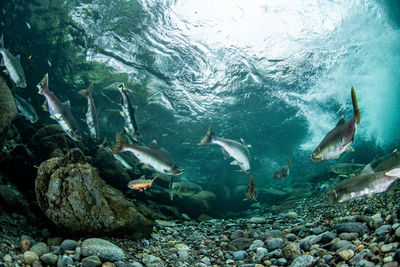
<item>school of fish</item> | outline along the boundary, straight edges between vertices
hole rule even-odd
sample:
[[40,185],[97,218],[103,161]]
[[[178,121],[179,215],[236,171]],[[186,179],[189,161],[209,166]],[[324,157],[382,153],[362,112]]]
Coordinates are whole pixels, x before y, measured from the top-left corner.
[[[118,153],[130,152],[138,162],[152,169],[155,173],[174,176],[182,174],[184,170],[175,163],[167,151],[159,147],[155,139],[148,146],[144,145],[135,116],[137,107],[132,105],[127,93],[125,86],[122,82],[116,86],[121,95],[121,113],[125,122],[124,132],[128,141],[119,133],[117,133],[114,149],[107,147],[126,169],[131,165]],[[326,196],[329,201],[342,202],[373,193],[385,192],[400,176],[400,153],[395,150],[390,158],[374,161],[367,165],[345,163],[331,166],[331,170],[337,174],[346,173],[360,173],[359,175],[349,178],[330,189]],[[353,108],[353,116],[347,123],[343,115],[341,116],[335,127],[325,135],[320,143],[311,154],[311,161],[320,162],[338,158],[346,151],[355,152],[351,145],[354,141],[356,130],[361,120],[361,116],[358,106],[355,90],[352,86],[351,91],[351,100]],[[250,176],[244,200],[252,200],[257,201],[257,192],[250,165],[251,159],[249,149],[250,145],[246,144],[244,140],[237,141],[217,136],[210,125],[205,136],[201,140],[199,145],[215,144],[221,147],[225,159],[231,158],[235,159],[229,164],[239,166],[239,172]],[[78,142],[82,142],[84,137],[72,113],[69,100],[62,102],[57,97],[49,88],[49,76],[47,72],[37,85],[38,93],[44,96],[45,100],[43,107],[71,139]],[[1,35],[0,42],[1,67],[5,67],[3,72],[9,76],[13,87],[13,92],[16,105],[21,115],[32,123],[36,123],[39,118],[33,106],[26,100],[16,93],[17,88],[23,88],[28,87],[19,55],[15,56],[5,48],[3,35]],[[93,96],[94,82],[86,89],[78,92],[87,99],[86,123],[90,138],[97,144],[101,138],[98,116]],[[172,177],[168,190],[171,202],[174,195],[187,196],[199,193],[202,189],[199,185],[185,181],[174,182]],[[148,180],[143,176],[128,183],[128,187],[132,189],[142,191],[150,188],[157,177]],[[275,180],[284,180],[289,176],[290,166],[290,161],[287,157],[287,164],[274,172],[271,177]]]

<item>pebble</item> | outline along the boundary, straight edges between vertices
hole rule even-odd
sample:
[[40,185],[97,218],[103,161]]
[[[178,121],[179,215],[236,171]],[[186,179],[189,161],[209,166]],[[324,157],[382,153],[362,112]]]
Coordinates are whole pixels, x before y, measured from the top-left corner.
[[308,255],[302,255],[304,256],[300,256],[295,259],[290,266],[293,267],[307,267],[312,266],[314,259],[312,256]]
[[298,237],[294,234],[288,234],[286,237],[287,240],[290,241],[295,241],[297,238]]
[[43,254],[40,258],[40,260],[49,265],[55,265],[57,263],[58,257],[57,255],[50,253],[45,253],[47,254]]
[[273,238],[275,239],[271,239],[266,245],[266,246],[268,250],[268,251],[272,251],[283,247],[284,242],[282,238]]
[[209,258],[207,257],[203,257],[200,261],[207,266],[211,266],[211,262]]
[[391,244],[385,244],[381,246],[380,249],[381,252],[386,253],[392,251],[393,247],[393,245]]
[[64,250],[75,250],[78,246],[78,242],[73,240],[67,239],[65,240],[61,243],[60,248]]
[[153,255],[145,254],[144,254],[142,258],[142,262],[144,263],[146,267],[163,267],[164,265],[164,264],[160,258]]
[[125,256],[124,255],[123,251],[117,246],[110,242],[106,240],[97,238],[91,238],[87,239],[82,242],[81,251],[82,255],[86,257],[87,256],[95,255],[99,257],[101,260],[115,262],[113,261],[123,260]]
[[30,265],[35,261],[39,260],[39,256],[34,252],[30,251],[26,251],[23,255],[25,263],[29,265]]
[[368,230],[366,226],[364,224],[356,222],[346,222],[337,225],[336,230],[339,234],[345,232],[350,233],[354,232],[359,234],[359,236],[363,236]]
[[247,252],[243,250],[238,251],[232,252],[232,256],[237,260],[242,260],[247,257]]
[[264,224],[266,223],[266,219],[263,217],[253,217],[249,219],[248,222],[251,223],[260,224]]
[[349,249],[347,250],[343,250],[338,253],[341,258],[346,261],[350,260],[354,255],[354,251]]
[[44,254],[48,253],[49,251],[49,249],[46,243],[40,242],[39,242],[35,244],[30,248],[30,251],[35,252],[38,257],[40,257]]
[[102,267],[115,267],[117,266],[113,263],[109,262],[106,262],[102,264]]
[[355,233],[350,233],[344,232],[339,235],[339,237],[340,239],[350,241],[356,240],[358,238],[359,234],[354,232]]
[[382,235],[390,232],[391,228],[392,228],[391,225],[384,225],[380,226],[377,230],[376,228],[375,232],[377,235]]
[[292,211],[293,212],[288,212],[285,216],[286,218],[291,219],[297,219],[298,215],[296,212]]
[[89,256],[82,259],[82,267],[96,267],[102,265],[102,263],[99,257],[94,255],[90,256]]

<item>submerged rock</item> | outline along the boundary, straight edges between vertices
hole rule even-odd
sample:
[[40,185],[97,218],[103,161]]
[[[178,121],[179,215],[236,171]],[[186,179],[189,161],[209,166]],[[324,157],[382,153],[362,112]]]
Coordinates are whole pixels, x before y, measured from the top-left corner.
[[64,157],[58,157],[50,159],[42,163],[39,168],[35,185],[36,196],[39,206],[49,219],[59,226],[67,229],[71,231],[87,233],[122,234],[130,236],[134,238],[151,232],[153,223],[141,213],[137,209],[133,203],[125,198],[121,192],[105,183],[99,176],[98,171],[88,163],[79,149],[73,149]]
[[96,256],[100,258],[101,260],[106,261],[110,261],[112,262],[125,259],[124,258],[124,254],[122,250],[117,246],[110,242],[109,241],[97,238],[91,238],[84,240],[81,247],[82,255],[86,257],[89,256]]
[[2,148],[3,144],[3,143],[6,137],[5,135],[11,123],[15,118],[17,115],[17,109],[11,91],[7,85],[6,81],[1,77],[0,78],[0,144]]

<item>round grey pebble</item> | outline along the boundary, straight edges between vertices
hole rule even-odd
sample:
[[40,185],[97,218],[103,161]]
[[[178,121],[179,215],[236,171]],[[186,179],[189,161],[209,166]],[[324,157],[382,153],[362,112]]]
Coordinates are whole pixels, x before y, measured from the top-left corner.
[[270,240],[266,245],[266,246],[268,250],[268,251],[272,251],[283,247],[284,242],[283,239],[279,238],[277,238]]
[[300,256],[295,259],[290,266],[293,267],[305,267],[312,266],[314,258],[312,256],[308,255],[302,255],[304,256]]
[[295,241],[297,237],[295,234],[288,234],[286,237],[287,240],[290,241]]
[[44,254],[48,253],[49,252],[49,248],[46,244],[42,242],[38,242],[31,247],[29,251],[31,251],[35,253],[40,257]]
[[47,254],[43,254],[40,258],[40,260],[49,265],[55,265],[57,263],[58,257],[57,255],[50,253],[45,253]]
[[78,246],[78,242],[73,240],[67,239],[65,240],[61,243],[60,248],[64,250],[75,250]]
[[232,252],[232,256],[237,260],[242,260],[247,257],[247,253],[248,252],[242,250],[238,251]]
[[97,238],[89,238],[82,242],[81,251],[83,256],[89,256],[94,255],[98,256],[101,260],[106,261],[115,262],[113,261],[123,260],[125,256],[124,255],[123,251],[117,246],[110,242],[109,241]]

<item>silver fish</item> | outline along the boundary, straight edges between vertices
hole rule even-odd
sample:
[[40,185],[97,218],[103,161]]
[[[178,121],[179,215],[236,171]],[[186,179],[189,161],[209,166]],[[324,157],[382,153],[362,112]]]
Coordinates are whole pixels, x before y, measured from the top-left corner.
[[342,116],[335,127],[329,132],[326,135],[318,146],[311,155],[311,159],[316,162],[320,162],[325,161],[331,159],[335,159],[339,157],[344,151],[355,151],[350,145],[354,141],[354,137],[356,129],[360,122],[360,112],[358,108],[356,96],[354,88],[352,86],[351,90],[351,94],[353,109],[353,117],[347,123],[344,117]]
[[76,141],[81,141],[82,139],[77,123],[71,112],[70,107],[70,102],[68,101],[61,103],[61,102],[48,87],[48,74],[47,72],[42,81],[37,85],[39,92],[37,93],[44,95],[46,99],[47,107],[52,119],[56,120],[60,126],[68,136],[72,139]]
[[241,143],[236,141],[216,136],[212,129],[212,125],[210,125],[206,134],[198,145],[216,144],[222,147],[223,154],[225,159],[230,158],[228,157],[233,157],[235,160],[231,162],[231,165],[239,165],[242,172],[246,173],[250,172],[250,160],[251,160],[249,151],[243,139],[241,139]]
[[290,162],[289,158],[287,158],[287,162],[288,164],[284,166],[272,174],[273,179],[279,180],[287,178],[288,174],[289,176],[290,168]]
[[365,166],[365,164],[349,163],[341,163],[334,165],[330,166],[330,170],[335,173],[341,175],[359,174],[361,171]]
[[392,184],[400,177],[400,168],[396,168],[389,171],[383,171],[375,173],[369,174],[363,174],[346,180],[342,182],[337,185],[327,193],[326,197],[328,201],[335,202],[343,202],[348,200],[366,195],[373,193],[379,193],[387,191]]
[[149,146],[145,146],[127,143],[127,141],[123,139],[121,135],[117,133],[116,136],[116,145],[113,150],[113,154],[117,154],[123,152],[128,151],[134,154],[134,155],[140,162],[150,166],[159,173],[171,175],[178,175],[182,173],[184,169],[180,169],[171,158],[169,154],[164,150],[160,149],[155,139]]
[[38,116],[33,106],[27,101],[23,98],[15,94],[14,93],[14,98],[18,111],[19,109],[20,114],[26,118],[32,123],[36,123],[38,120]]
[[126,92],[125,87],[123,83],[122,83],[118,85],[118,89],[120,92],[122,96],[121,102],[122,110],[122,114],[125,120],[126,127],[125,130],[136,142],[140,142],[143,140],[139,132],[137,124],[135,117],[135,111],[137,107],[136,106],[132,106],[128,96]]
[[86,114],[86,122],[89,129],[90,136],[92,137],[94,141],[98,141],[99,139],[99,126],[97,113],[92,95],[94,85],[95,84],[91,83],[88,89],[83,90],[79,91],[79,95],[80,94],[86,98],[87,98],[88,104],[88,108]]
[[173,182],[172,178],[171,181],[169,185],[169,193],[170,199],[172,202],[174,194],[180,196],[180,197],[185,196],[191,196],[198,193],[202,190],[201,186],[191,182]]
[[27,86],[24,72],[20,62],[20,55],[18,55],[14,57],[8,50],[4,48],[4,43],[3,34],[0,39],[0,54],[2,55],[2,59],[0,65],[0,66],[4,66],[7,68],[2,72],[4,72],[11,77],[10,78],[12,81],[17,87],[24,88]]

